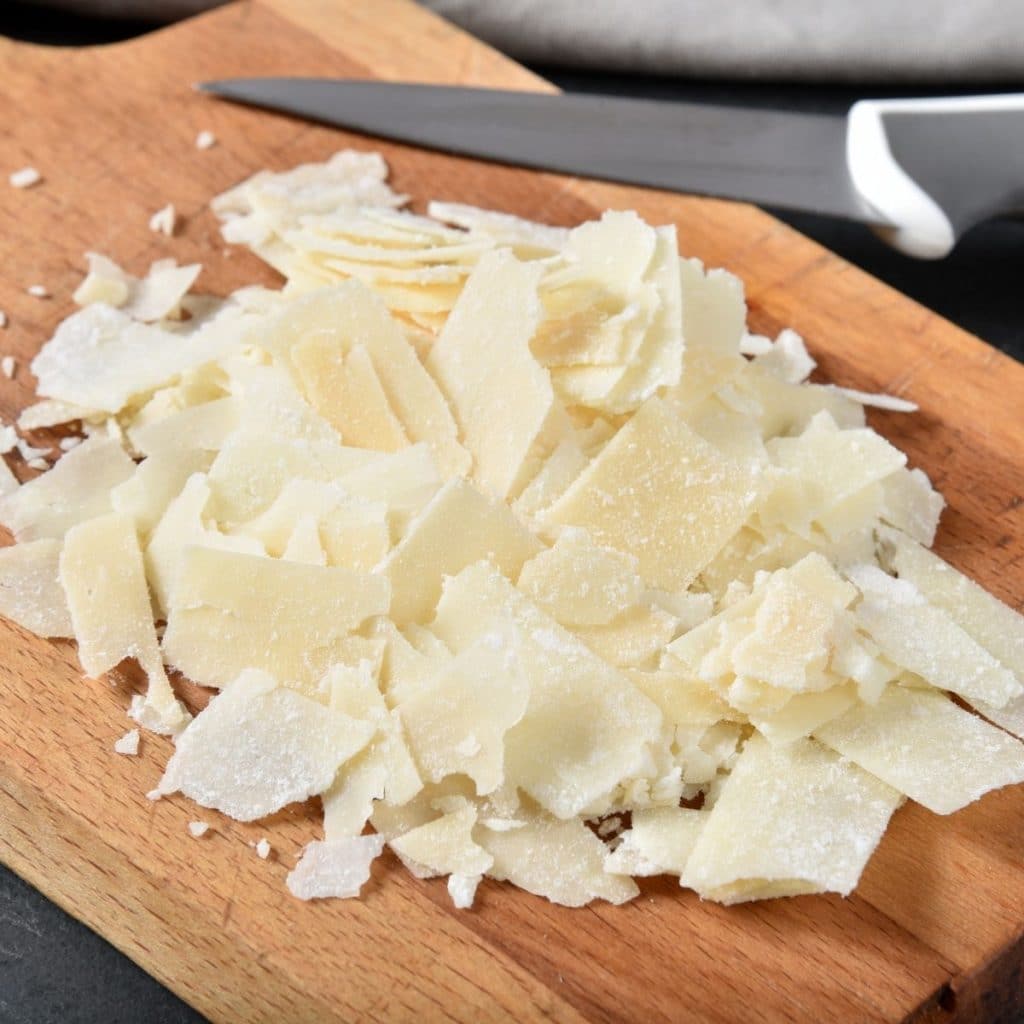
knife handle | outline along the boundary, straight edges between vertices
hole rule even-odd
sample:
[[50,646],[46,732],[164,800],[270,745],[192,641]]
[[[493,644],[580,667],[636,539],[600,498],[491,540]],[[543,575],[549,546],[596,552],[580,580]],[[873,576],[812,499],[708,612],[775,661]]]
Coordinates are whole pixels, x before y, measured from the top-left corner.
[[887,242],[908,255],[932,259],[945,257],[964,233],[978,223],[994,217],[1024,214],[1024,94],[897,100],[868,100],[855,103],[848,116],[847,161],[851,180],[863,200],[892,225],[875,229]]

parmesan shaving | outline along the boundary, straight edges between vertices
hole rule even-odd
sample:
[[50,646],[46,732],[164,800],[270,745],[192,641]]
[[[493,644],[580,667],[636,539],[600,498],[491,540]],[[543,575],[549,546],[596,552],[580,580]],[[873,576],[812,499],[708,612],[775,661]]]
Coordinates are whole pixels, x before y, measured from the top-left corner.
[[35,167],[27,166],[9,174],[9,182],[12,187],[19,189],[24,189],[32,187],[42,181],[42,175]]
[[[742,281],[678,253],[676,231],[620,210],[566,229],[455,203],[430,203],[427,217],[405,211],[379,155],[345,151],[322,163],[255,175],[213,201],[225,242],[244,244],[286,279],[281,289],[252,285],[223,298],[193,293],[200,267],[159,258],[139,277],[95,252],[74,297],[81,308],[58,325],[31,363],[39,399],[0,431],[0,454],[17,453],[24,485],[0,459],[0,520],[17,542],[0,550],[0,615],[43,636],[75,638],[83,672],[99,677],[134,659],[149,679],[127,708],[134,727],[113,748],[134,757],[144,730],[176,738],[153,802],[174,795],[246,822],[286,812],[308,843],[286,882],[298,899],[357,897],[386,844],[407,870],[469,909],[483,878],[507,882],[569,907],[635,898],[634,876],[671,875],[706,899],[728,902],[851,889],[904,797],[944,815],[1024,775],[1024,618],[930,552],[944,503],[926,475],[866,422],[865,407],[912,412],[912,402],[808,381],[816,363],[800,335],[784,328],[774,340],[749,332]],[[173,235],[178,217],[170,204],[151,218],[155,232]],[[270,820],[250,847],[265,861],[273,855]],[[185,708],[169,668],[188,678],[181,694],[214,693]],[[0,357],[0,374],[25,378],[13,354]],[[74,436],[18,434],[73,424]],[[324,839],[308,841],[320,805]],[[200,151],[217,142],[206,129],[194,138]],[[187,826],[198,840],[211,826],[198,819]]]

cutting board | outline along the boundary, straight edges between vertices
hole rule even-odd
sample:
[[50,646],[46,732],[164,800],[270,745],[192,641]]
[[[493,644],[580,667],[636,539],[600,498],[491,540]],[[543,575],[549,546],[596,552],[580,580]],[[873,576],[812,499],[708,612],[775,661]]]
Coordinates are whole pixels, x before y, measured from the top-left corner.
[[[112,742],[128,728],[125,706],[140,680],[127,672],[108,682],[83,679],[71,644],[45,642],[3,622],[0,631],[0,859],[215,1021],[886,1021],[1009,1021],[1024,1005],[1024,787],[999,792],[947,819],[910,805],[899,811],[852,898],[806,897],[728,908],[703,903],[666,879],[642,883],[642,896],[627,906],[565,910],[495,882],[484,882],[472,912],[452,910],[443,881],[417,881],[385,854],[360,900],[300,904],[283,883],[304,842],[320,832],[314,806],[291,808],[260,824],[243,825],[203,812],[213,829],[199,841],[186,828],[200,813],[181,798],[147,801],[171,749],[168,741],[145,736],[139,758],[114,756]],[[397,188],[417,197],[467,201],[561,224],[573,224],[608,207],[634,208],[652,222],[677,224],[682,250],[745,278],[754,328],[767,334],[791,324],[807,339],[824,377],[845,385],[907,396],[921,405],[919,416],[875,415],[873,424],[930,474],[949,500],[937,548],[1015,607],[1024,602],[1024,368],[753,208],[491,166],[379,142],[213,101],[191,91],[195,80],[243,74],[333,74],[542,89],[545,82],[405,0],[262,0],[228,7],[130,43],[73,52],[0,42],[4,174],[27,163],[39,167],[46,182],[25,192],[0,184],[0,306],[10,317],[0,347],[21,361],[14,380],[0,379],[0,410],[8,423],[32,396],[28,360],[70,306],[86,249],[103,251],[137,272],[162,255],[206,264],[200,286],[217,293],[273,276],[250,255],[224,249],[206,200],[256,169],[321,159],[344,146],[380,149],[391,163]],[[148,216],[173,201],[184,219],[173,240],[149,232]],[[214,130],[219,145],[201,153],[192,142],[200,129]],[[275,851],[266,863],[251,848],[264,835]],[[33,282],[47,286],[51,300],[25,294]]]

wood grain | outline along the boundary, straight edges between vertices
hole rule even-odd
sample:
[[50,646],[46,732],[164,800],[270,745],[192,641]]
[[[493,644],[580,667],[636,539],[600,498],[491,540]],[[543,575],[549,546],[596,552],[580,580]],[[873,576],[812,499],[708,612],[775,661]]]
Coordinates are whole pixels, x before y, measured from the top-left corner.
[[[0,622],[0,858],[215,1021],[443,1020],[464,1021],[1008,1021],[1024,1007],[1024,789],[1002,791],[947,819],[910,805],[897,814],[855,897],[808,897],[729,909],[706,904],[665,881],[649,882],[632,905],[570,911],[488,881],[473,912],[453,912],[442,882],[418,882],[385,856],[361,902],[302,905],[288,896],[283,879],[304,842],[318,831],[313,807],[292,808],[259,825],[242,825],[174,800],[146,801],[170,750],[167,741],[146,737],[138,760],[112,755],[136,676],[126,672],[113,683],[82,679],[70,644],[48,644]],[[193,80],[243,74],[336,74],[544,89],[547,83],[404,0],[265,0],[232,6],[128,44],[69,53],[0,41],[7,170],[34,163],[47,180],[32,190],[0,189],[0,306],[11,318],[0,344],[22,362],[14,381],[0,380],[0,410],[7,421],[32,398],[27,361],[69,306],[87,248],[106,252],[136,271],[165,254],[206,264],[199,286],[217,293],[273,276],[247,253],[225,251],[205,205],[209,197],[260,167],[284,168],[349,145],[382,150],[392,164],[397,187],[419,198],[467,200],[569,225],[606,207],[635,208],[652,220],[678,224],[683,250],[745,277],[754,327],[769,332],[790,323],[805,335],[825,377],[853,387],[894,391],[920,403],[920,416],[876,415],[873,422],[937,480],[951,502],[937,546],[946,556],[1017,608],[1024,602],[1024,369],[753,208],[491,166],[361,138],[209,100],[191,90]],[[171,242],[147,231],[148,216],[170,200],[178,206],[184,227]],[[198,130],[212,129],[221,141],[206,153],[193,148]],[[190,838],[186,824],[200,816],[214,827],[201,841]],[[275,848],[270,862],[257,858],[250,845],[266,834]],[[39,281],[53,292],[51,301],[29,297],[24,288]]]

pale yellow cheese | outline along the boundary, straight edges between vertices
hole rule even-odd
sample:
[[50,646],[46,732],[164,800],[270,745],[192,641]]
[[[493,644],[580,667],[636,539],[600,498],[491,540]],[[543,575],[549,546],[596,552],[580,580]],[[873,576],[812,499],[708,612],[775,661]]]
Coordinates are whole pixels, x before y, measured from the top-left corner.
[[681,875],[701,833],[709,813],[680,807],[663,807],[633,811],[630,829],[624,833],[620,843],[605,861],[605,870],[609,873],[644,877],[665,874]]
[[448,398],[460,428],[462,440],[474,459],[473,478],[487,491],[502,499],[511,490],[533,443],[551,413],[554,397],[548,372],[535,361],[528,344],[538,325],[540,310],[537,290],[541,268],[520,262],[509,254],[486,254],[475,267],[427,359],[427,366]]
[[74,526],[66,535],[59,562],[59,579],[64,591],[82,667],[92,677],[103,675],[127,658],[136,659],[145,671],[149,682],[145,702],[162,731],[175,732],[187,722],[187,713],[174,696],[165,672],[156,635],[141,553],[132,519],[122,515],[110,514]]
[[939,692],[890,686],[875,706],[860,704],[836,720],[818,728],[815,735],[825,744],[937,814],[950,814],[992,790],[1024,780],[1024,744],[960,707]]
[[809,738],[777,747],[755,733],[747,740],[738,761],[724,783],[682,873],[681,883],[707,898],[726,903],[825,891],[850,893],[900,801],[899,792]]
[[654,398],[645,404],[544,516],[552,524],[585,526],[597,542],[632,554],[639,560],[641,576],[648,584],[665,589],[685,589],[739,528],[757,505],[765,488],[761,467],[730,462],[676,418],[667,405]]
[[480,875],[488,871],[494,863],[493,857],[474,841],[472,835],[477,817],[476,807],[465,802],[462,806],[389,842],[389,846],[404,860],[412,861],[424,871],[426,875]]
[[40,636],[61,637],[73,637],[74,633],[65,595],[59,579],[59,561],[63,542],[53,539],[45,538],[0,549],[0,614]]
[[482,559],[488,559],[510,577],[515,578],[524,562],[540,550],[540,545],[506,505],[484,494],[468,481],[455,477],[442,487],[418,517],[411,522],[405,535],[384,561],[382,571],[392,583],[391,619],[400,626],[412,622],[425,622],[431,617],[440,595],[442,579]]

